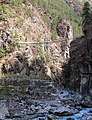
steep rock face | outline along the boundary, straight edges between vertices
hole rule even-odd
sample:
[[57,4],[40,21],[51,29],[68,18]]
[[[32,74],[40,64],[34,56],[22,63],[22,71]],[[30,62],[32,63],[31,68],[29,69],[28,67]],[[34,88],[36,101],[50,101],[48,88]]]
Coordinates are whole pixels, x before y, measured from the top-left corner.
[[[7,21],[8,25],[6,29],[9,33],[14,35],[16,33],[18,38],[17,39],[21,41],[21,40],[24,41],[36,41],[38,38],[46,40],[46,39],[50,39],[51,34],[49,29],[48,29],[46,24],[43,20],[41,16],[41,14],[37,8],[36,8],[31,4],[28,5],[24,4],[23,5],[23,9],[21,10],[24,10],[20,13],[17,12],[15,8],[15,11],[14,9],[12,10],[13,14],[13,16],[11,17],[7,17]],[[30,14],[28,14],[26,9],[30,10],[29,13]],[[14,37],[13,35],[12,37]]]
[[71,78],[70,82],[72,83],[70,83],[73,89],[77,91],[79,91],[83,94],[90,93],[92,92],[92,46],[91,48],[92,44],[92,39],[88,39],[87,36],[83,36],[85,37],[78,38],[71,43],[70,52],[70,56],[71,72],[71,76],[70,80]]
[[[50,70],[50,75],[46,75],[49,76],[51,78],[57,78],[55,76],[59,76],[60,78],[62,64],[67,57],[65,57],[69,55],[65,55],[67,51],[67,48],[69,52],[69,45],[71,40],[72,40],[71,36],[73,36],[72,29],[70,25],[67,21],[63,20],[61,20],[58,24],[57,29],[59,37],[56,39],[61,41],[59,42],[53,42],[49,44],[48,43],[44,44],[18,44],[18,42],[37,42],[52,41],[51,38],[51,33],[47,26],[47,25],[43,20],[43,18],[42,18],[44,14],[42,12],[39,8],[29,3],[29,4],[22,3],[22,13],[20,10],[19,13],[16,9],[16,6],[14,6],[14,8],[11,7],[12,14],[9,13],[5,14],[6,18],[5,19],[0,21],[0,45],[6,52],[6,57],[3,58],[3,61],[1,58],[0,65],[0,69],[2,69],[3,73],[8,73],[17,74],[17,73],[21,74],[25,74],[30,75],[28,74],[33,74],[37,75],[45,73],[48,74],[48,70]],[[49,64],[47,63],[54,64],[54,73],[54,77],[53,76],[52,71],[52,67],[46,64]],[[63,41],[67,39],[68,41]],[[46,65],[46,69],[45,71],[45,67]],[[68,26],[69,28],[69,29],[67,28]],[[59,32],[60,30],[60,34]]]
[[61,46],[61,52],[65,59],[69,58],[69,52],[70,44],[73,39],[73,31],[71,26],[69,22],[63,19],[60,19],[59,23],[58,21],[57,29],[57,33],[62,41]]

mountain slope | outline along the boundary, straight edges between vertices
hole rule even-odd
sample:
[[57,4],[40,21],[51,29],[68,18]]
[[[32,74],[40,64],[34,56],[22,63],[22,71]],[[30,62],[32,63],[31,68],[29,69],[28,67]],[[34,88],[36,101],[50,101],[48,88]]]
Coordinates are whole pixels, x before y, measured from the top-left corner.
[[[0,42],[1,49],[0,51],[1,57],[5,55],[10,54],[10,55],[12,59],[8,59],[4,65],[2,65],[4,70],[8,72],[14,71],[12,72],[14,73],[18,72],[24,74],[30,74],[33,70],[37,75],[37,72],[45,72],[44,69],[45,65],[50,63],[56,65],[56,70],[58,66],[61,68],[65,58],[69,58],[69,49],[70,43],[73,39],[73,33],[75,35],[74,36],[81,35],[81,26],[79,26],[80,20],[80,16],[76,13],[75,12],[67,2],[63,0],[34,0],[9,0],[11,1],[6,0],[2,0],[0,3],[1,4],[0,13],[0,39],[4,42]],[[26,44],[16,44],[20,41],[24,42],[37,42],[52,41],[54,40],[58,40],[62,41],[60,43],[44,44],[37,45],[33,44],[30,45]],[[48,67],[50,67],[51,70],[53,65]],[[73,31],[72,29],[73,26]],[[17,69],[16,67],[17,64]]]
[[81,19],[79,15],[76,14],[76,13],[67,1],[63,0],[56,0],[58,1],[54,0],[42,0],[44,1],[40,0],[31,0],[32,3],[37,5],[40,6],[45,13],[44,16],[45,22],[46,20],[49,25],[50,28],[51,26],[52,31],[55,31],[56,29],[57,24],[60,19],[62,18],[68,20],[72,26],[74,31],[74,35],[77,36],[81,34],[81,26],[79,26],[80,22],[80,18]]

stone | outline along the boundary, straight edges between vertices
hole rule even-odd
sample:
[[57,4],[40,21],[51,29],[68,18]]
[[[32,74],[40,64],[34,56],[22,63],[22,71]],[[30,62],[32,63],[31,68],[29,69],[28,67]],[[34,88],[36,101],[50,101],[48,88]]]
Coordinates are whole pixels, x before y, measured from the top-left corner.
[[74,120],[74,118],[67,118],[67,120]]
[[46,118],[46,120],[58,120],[58,117],[57,117],[53,115],[47,115]]
[[64,40],[62,42],[61,47],[61,51],[64,56],[65,60],[66,59],[70,57],[69,53],[69,49],[71,41],[73,40],[73,33],[72,28],[69,22],[64,19],[60,19],[60,21],[58,23],[57,28],[57,32],[58,34],[61,38],[61,40],[63,36]]
[[70,106],[65,107],[67,106],[63,106],[61,107],[55,108],[57,109],[49,112],[58,116],[69,116],[74,114],[78,112],[78,110],[71,108],[68,107]]

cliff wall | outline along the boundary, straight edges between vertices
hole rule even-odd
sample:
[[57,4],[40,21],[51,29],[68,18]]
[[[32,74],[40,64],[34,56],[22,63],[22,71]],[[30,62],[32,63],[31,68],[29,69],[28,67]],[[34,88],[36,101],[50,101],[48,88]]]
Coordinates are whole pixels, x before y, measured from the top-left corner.
[[[12,7],[9,2],[4,1],[1,5],[1,10],[2,12],[0,22],[0,71],[5,74],[18,74],[23,75],[38,76],[45,73],[45,74],[51,78],[57,78],[59,73],[59,78],[62,71],[62,66],[65,61],[65,59],[69,58],[69,51],[70,41],[72,41],[73,37],[73,31],[71,26],[70,23],[62,18],[57,24],[57,30],[56,30],[58,34],[54,40],[57,41],[61,41],[59,42],[53,42],[52,35],[52,32],[43,18],[44,18],[44,11],[36,5],[32,4],[29,2],[24,2],[19,5],[20,4],[17,5],[12,3]],[[49,43],[43,44],[17,44],[20,42],[45,42],[48,41],[53,43],[47,44]]]
[[[71,78],[70,83],[71,85],[69,86],[72,86],[74,90],[79,91],[84,94],[89,93],[91,93],[92,91],[92,40],[91,38],[92,36],[89,36],[92,34],[87,34],[89,35],[78,38],[71,42],[70,49],[70,69],[71,67],[70,80]],[[89,30],[87,32],[91,33],[89,31]]]

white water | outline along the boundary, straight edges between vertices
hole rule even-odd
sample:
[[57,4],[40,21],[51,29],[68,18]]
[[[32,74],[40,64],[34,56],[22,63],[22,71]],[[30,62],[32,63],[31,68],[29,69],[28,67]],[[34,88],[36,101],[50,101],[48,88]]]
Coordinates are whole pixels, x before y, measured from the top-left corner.
[[78,113],[76,114],[75,114],[72,116],[64,117],[60,117],[59,120],[66,120],[68,118],[74,118],[74,120],[78,120],[77,119],[82,117],[85,113],[87,113],[91,110],[92,112],[92,108],[86,108],[82,110]]
[[9,113],[8,112],[8,109],[4,103],[0,103],[0,119],[4,119],[5,118],[5,114]]
[[[90,113],[92,117],[92,112],[89,111],[92,111],[92,108],[83,108],[80,112],[71,116],[65,116],[57,117],[59,118],[55,120],[67,120],[67,118],[74,118],[74,120],[78,120],[78,118],[82,118],[83,114],[84,116],[85,114],[90,112]],[[1,103],[0,104],[0,119],[5,120],[4,117],[5,119],[5,114],[8,113],[8,110],[5,104]],[[38,117],[37,117],[32,120],[46,120],[45,117],[40,117],[42,116]],[[9,120],[8,118],[7,120]]]
[[[71,116],[66,116],[58,117],[58,119],[56,120],[67,120],[67,118],[74,118],[74,120],[78,120],[78,118],[82,118],[82,117],[84,114],[90,112],[88,111],[92,111],[92,108],[85,108],[83,109],[78,113]],[[45,117],[38,117],[33,120],[46,120]]]

